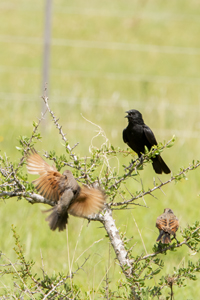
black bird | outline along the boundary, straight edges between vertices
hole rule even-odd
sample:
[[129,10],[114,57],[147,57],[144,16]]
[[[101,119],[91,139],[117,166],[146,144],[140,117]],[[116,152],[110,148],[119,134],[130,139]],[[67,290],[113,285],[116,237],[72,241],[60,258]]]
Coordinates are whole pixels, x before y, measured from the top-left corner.
[[[123,141],[128,144],[129,147],[138,154],[139,158],[141,157],[142,153],[146,152],[145,151],[145,146],[146,146],[150,152],[150,150],[152,146],[157,145],[157,142],[155,137],[151,129],[145,124],[143,120],[142,115],[139,111],[133,109],[128,111],[127,110],[128,115],[125,117],[128,118],[128,125],[123,131]],[[156,157],[155,158],[151,158],[153,166],[154,169],[157,174],[162,174],[162,172],[166,173],[167,174],[171,172],[170,170],[163,160],[160,155],[156,155]]]

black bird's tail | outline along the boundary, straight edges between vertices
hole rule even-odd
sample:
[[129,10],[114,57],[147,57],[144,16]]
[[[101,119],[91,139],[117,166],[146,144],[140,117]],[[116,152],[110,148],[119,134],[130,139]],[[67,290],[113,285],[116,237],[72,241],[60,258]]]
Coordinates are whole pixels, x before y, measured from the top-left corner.
[[157,174],[162,174],[163,171],[165,174],[169,174],[171,172],[170,170],[160,155],[159,155],[154,158],[152,158],[152,164],[154,169]]

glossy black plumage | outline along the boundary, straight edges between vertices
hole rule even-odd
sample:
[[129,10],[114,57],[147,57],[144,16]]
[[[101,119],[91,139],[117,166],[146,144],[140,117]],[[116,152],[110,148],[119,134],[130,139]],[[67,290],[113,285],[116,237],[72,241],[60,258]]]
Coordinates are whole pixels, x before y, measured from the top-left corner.
[[[123,140],[131,149],[137,153],[140,158],[143,152],[145,152],[145,146],[146,146],[150,152],[150,150],[152,146],[157,145],[157,142],[155,137],[151,129],[145,124],[143,120],[142,115],[139,111],[133,109],[126,112],[129,114],[126,116],[128,119],[128,125],[123,131]],[[166,173],[167,174],[171,172],[170,170],[160,155],[158,155],[154,158],[152,158],[152,164],[154,169],[157,174],[162,174],[162,172]]]

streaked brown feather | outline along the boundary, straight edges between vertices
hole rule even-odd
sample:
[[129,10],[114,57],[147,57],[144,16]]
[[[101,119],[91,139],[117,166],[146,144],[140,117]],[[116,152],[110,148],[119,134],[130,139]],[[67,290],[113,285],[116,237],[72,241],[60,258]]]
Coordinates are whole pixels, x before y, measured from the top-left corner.
[[60,180],[62,181],[65,179],[63,175],[58,172],[54,166],[51,166],[43,160],[40,156],[35,150],[36,149],[32,149],[30,153],[27,156],[27,169],[30,174],[36,174],[41,175],[38,179],[34,180],[33,183],[35,185],[36,189],[41,195],[50,200],[57,202],[64,189],[60,189]]
[[68,212],[72,215],[80,217],[86,217],[103,209],[105,199],[104,195],[101,190],[93,188],[89,188],[85,186],[82,186],[78,197],[73,201],[68,210]]
[[163,211],[165,212],[157,218],[156,223],[156,227],[158,228],[160,233],[158,239],[157,237],[157,241],[160,241],[164,244],[170,243],[171,241],[170,235],[173,235],[176,239],[176,231],[178,230],[179,224],[178,218],[176,217],[171,209],[167,208]]
[[60,187],[60,180],[62,180],[63,175],[62,175],[58,172],[52,171],[48,171],[47,174],[45,174],[41,175],[38,179],[34,180],[33,183],[35,186],[37,190],[41,195],[50,200],[58,202],[57,201],[59,200],[60,196],[63,192],[62,188],[61,190]]
[[45,212],[51,211],[52,213],[46,219],[49,223],[50,228],[54,231],[57,227],[60,231],[64,229],[68,219],[68,213],[80,217],[86,217],[103,209],[105,198],[104,193],[99,189],[91,188],[85,187],[87,186],[80,187],[78,183],[74,177],[71,171],[67,170],[61,174],[57,171],[55,167],[50,166],[39,156],[35,150],[31,150],[33,151],[27,156],[27,168],[28,172],[32,174],[37,174],[41,176],[32,182],[40,194],[44,197],[58,203],[54,206],[55,207]]
[[178,220],[176,217],[175,219],[171,219],[169,222],[169,225],[171,229],[175,232],[178,230],[179,224]]
[[162,229],[163,226],[167,226],[167,220],[165,219],[160,219],[160,217],[158,217],[156,222],[156,226],[158,229]]
[[55,167],[53,166],[51,166],[45,162],[42,158],[35,150],[36,149],[32,149],[27,156],[27,169],[30,174],[37,174],[41,175],[48,172],[49,171],[57,171]]

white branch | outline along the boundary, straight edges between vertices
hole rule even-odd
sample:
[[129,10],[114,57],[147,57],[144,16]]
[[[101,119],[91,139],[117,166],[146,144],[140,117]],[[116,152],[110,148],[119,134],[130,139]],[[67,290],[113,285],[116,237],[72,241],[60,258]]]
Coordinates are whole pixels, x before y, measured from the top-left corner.
[[51,201],[47,199],[42,196],[35,193],[24,192],[18,191],[20,192],[16,191],[8,192],[4,191],[0,193],[0,198],[6,197],[6,196],[11,198],[12,197],[23,197],[32,204],[36,203],[40,203],[47,204],[53,206],[55,205],[55,202]]
[[132,269],[130,262],[130,261],[128,258],[128,254],[120,237],[119,232],[115,224],[115,222],[112,216],[112,212],[111,209],[107,209],[103,217],[102,223],[103,223],[105,228],[107,232],[114,250],[117,257],[122,268],[123,272],[125,272],[124,268],[125,268],[127,265],[128,269],[127,271],[130,276]]
[[[117,258],[120,264],[120,266],[127,279],[130,279],[132,276],[132,265],[131,261],[128,256],[128,252],[126,250],[124,246],[124,244],[119,234],[119,232],[115,224],[115,222],[112,216],[112,210],[107,206],[103,214],[99,214],[92,218],[92,217],[89,219],[93,220],[97,220],[101,222],[103,224],[106,231],[108,235],[113,248],[115,252]],[[132,286],[131,289],[132,292],[131,299],[135,300],[139,299],[135,291],[135,287]]]

